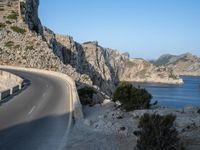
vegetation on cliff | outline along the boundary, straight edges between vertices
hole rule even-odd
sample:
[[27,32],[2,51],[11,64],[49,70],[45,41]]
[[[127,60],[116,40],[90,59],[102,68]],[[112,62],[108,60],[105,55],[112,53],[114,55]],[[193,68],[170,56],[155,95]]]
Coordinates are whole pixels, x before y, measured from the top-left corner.
[[26,30],[17,26],[12,26],[11,29],[15,32],[23,34],[27,31]]
[[10,13],[7,17],[7,19],[16,20],[17,20],[19,15],[17,15],[19,14],[14,11],[12,11],[11,14]]

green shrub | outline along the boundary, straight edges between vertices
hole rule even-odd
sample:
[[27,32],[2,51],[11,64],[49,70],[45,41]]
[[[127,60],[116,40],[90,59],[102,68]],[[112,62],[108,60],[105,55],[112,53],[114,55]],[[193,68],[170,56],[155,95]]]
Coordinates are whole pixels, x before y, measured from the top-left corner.
[[26,48],[24,49],[29,50],[34,50],[34,48],[31,44],[31,46],[26,46]]
[[96,94],[96,92],[94,88],[90,87],[86,87],[79,89],[78,92],[80,99],[82,105],[92,105],[93,103],[93,94]]
[[6,24],[12,24],[12,22],[8,20],[7,19]]
[[20,47],[20,45],[16,45],[15,44],[14,49],[19,49]]
[[6,27],[7,26],[3,23],[0,23],[0,29],[2,29]]
[[11,29],[15,32],[23,34],[27,31],[26,30],[22,28],[16,26],[12,26]]
[[136,144],[135,150],[182,150],[184,149],[180,142],[178,137],[178,133],[175,128],[173,124],[176,117],[172,115],[161,116],[157,114],[151,114],[153,115],[148,114],[144,114],[140,119],[139,125],[140,131],[137,133],[139,137],[137,141],[137,146]]
[[137,109],[148,109],[150,106],[150,102],[152,98],[151,94],[149,94],[146,90],[146,89],[139,88],[135,88],[131,83],[125,82],[121,82],[116,89],[114,94],[113,101],[118,101],[122,104],[122,108],[126,110],[127,111],[131,111]]
[[13,41],[9,41],[5,43],[4,46],[10,48],[14,46],[14,42]]
[[18,16],[19,15],[15,12],[13,10],[11,14],[7,16],[7,19],[16,20],[17,20]]

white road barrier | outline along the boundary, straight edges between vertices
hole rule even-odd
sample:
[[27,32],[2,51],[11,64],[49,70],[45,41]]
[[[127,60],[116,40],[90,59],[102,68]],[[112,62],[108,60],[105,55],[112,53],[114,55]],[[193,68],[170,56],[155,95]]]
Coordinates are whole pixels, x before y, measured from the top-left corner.
[[2,79],[2,80],[6,80],[8,83],[9,81],[12,82],[14,81],[14,83],[13,83],[9,86],[3,87],[6,89],[1,90],[0,93],[0,101],[2,101],[9,96],[10,96],[19,91],[19,89],[20,91],[23,83],[23,79],[21,78],[20,77],[8,72],[0,70],[0,75]]

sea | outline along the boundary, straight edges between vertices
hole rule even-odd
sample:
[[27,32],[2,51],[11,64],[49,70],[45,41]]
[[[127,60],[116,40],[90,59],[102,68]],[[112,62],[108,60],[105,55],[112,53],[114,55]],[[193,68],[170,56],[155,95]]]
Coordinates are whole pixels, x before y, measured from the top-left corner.
[[153,96],[152,103],[156,101],[159,103],[156,105],[159,105],[163,107],[178,108],[182,108],[186,106],[196,106],[200,107],[200,77],[186,76],[182,76],[184,83],[183,85],[178,85],[162,84],[142,83],[134,83],[132,84],[136,87],[140,86],[141,88],[145,88]]

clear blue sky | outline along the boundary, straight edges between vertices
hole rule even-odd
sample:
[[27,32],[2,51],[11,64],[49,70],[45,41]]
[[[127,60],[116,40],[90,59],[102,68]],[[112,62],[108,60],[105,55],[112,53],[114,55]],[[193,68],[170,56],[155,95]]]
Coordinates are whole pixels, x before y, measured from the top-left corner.
[[53,30],[54,32],[73,36],[75,40],[81,43],[87,41],[98,41],[100,45],[118,50],[122,52],[128,51],[132,57],[142,57],[147,59],[156,58],[160,55],[166,53],[179,54],[189,52],[200,56],[200,0],[40,0],[39,15],[43,24]]

